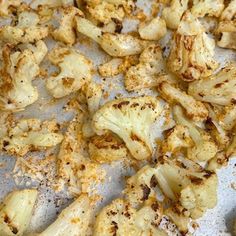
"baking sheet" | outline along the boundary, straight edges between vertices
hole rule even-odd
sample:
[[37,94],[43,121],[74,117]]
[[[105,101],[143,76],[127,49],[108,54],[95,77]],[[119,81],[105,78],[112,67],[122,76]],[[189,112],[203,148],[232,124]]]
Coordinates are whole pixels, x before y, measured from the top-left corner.
[[[232,220],[236,218],[236,190],[231,186],[235,182],[236,185],[236,159],[232,159],[227,167],[218,171],[219,180],[218,199],[217,207],[208,211],[204,217],[197,221],[200,226],[193,235],[200,236],[222,236],[231,235],[232,229]],[[51,189],[46,187],[46,184],[40,186],[36,183],[33,185],[39,187],[40,194],[31,223],[29,228],[29,232],[39,231],[43,229],[53,221],[60,210],[69,204],[70,200],[63,194],[55,194]],[[73,116],[71,112],[65,113],[62,107],[68,102],[69,97],[57,101],[52,104],[51,98],[44,87],[44,79],[38,78],[33,83],[38,87],[41,96],[38,101],[23,112],[18,113],[17,116],[30,118],[35,117],[43,119],[50,119],[54,117],[60,122],[70,120]],[[129,174],[130,170],[126,168],[119,162],[111,166],[105,166],[108,172],[108,181],[102,186],[100,186],[100,191],[104,197],[104,199],[101,205],[105,204],[116,197],[121,193],[123,186],[123,177]],[[11,175],[14,166],[15,158],[4,155],[0,155],[0,163],[2,166],[0,169],[0,201],[9,192],[16,188],[23,188],[26,186],[16,186]],[[114,78],[109,78],[104,81],[100,79],[98,75],[94,75],[94,79],[103,85],[104,91],[109,91],[110,95],[109,99],[113,99],[118,94],[122,96],[127,96],[127,92],[123,89],[122,76],[117,76]],[[103,62],[107,61],[109,57],[104,53],[100,49],[95,43],[84,44],[78,43],[74,46],[93,61],[95,67]],[[229,60],[235,60],[235,54],[230,50],[225,50],[218,48],[216,50],[216,57],[222,66]],[[125,21],[124,32],[131,31],[137,27],[137,22],[133,21]],[[151,10],[149,8],[151,1],[138,1],[138,5],[143,7],[147,13]],[[151,90],[141,90],[138,94],[149,94],[154,92]],[[168,34],[162,41],[163,46],[170,36]],[[49,68],[46,61],[43,66],[51,71],[52,67]],[[51,49],[52,44],[49,40],[47,43]],[[79,36],[78,42],[80,42],[83,36]],[[40,155],[38,152],[31,155]],[[128,96],[137,95],[133,93]]]

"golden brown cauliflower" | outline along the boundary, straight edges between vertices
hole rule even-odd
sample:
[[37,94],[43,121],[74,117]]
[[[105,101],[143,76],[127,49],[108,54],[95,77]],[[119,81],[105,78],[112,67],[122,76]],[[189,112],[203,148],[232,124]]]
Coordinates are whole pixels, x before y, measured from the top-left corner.
[[37,8],[41,6],[46,6],[52,8],[59,7],[63,6],[74,5],[74,0],[32,0],[31,4],[30,5],[33,9]]
[[235,63],[232,63],[223,68],[216,74],[207,78],[199,80],[199,81],[192,82],[189,86],[188,93],[198,100],[200,101],[207,102],[214,104],[223,105],[230,105],[230,104],[235,102],[236,96],[236,90],[234,89],[236,85],[236,67]]
[[0,109],[3,110],[16,111],[23,110],[26,106],[30,105],[35,102],[38,98],[38,92],[36,88],[32,85],[32,81],[35,77],[39,75],[40,71],[39,65],[47,53],[47,47],[43,41],[39,41],[34,45],[26,45],[26,48],[21,51],[19,50],[14,52],[12,45],[6,44],[3,50],[3,67],[0,73]]
[[174,34],[172,42],[170,54],[168,58],[168,66],[171,71],[177,75],[182,79],[188,82],[201,79],[199,78],[210,76],[218,66],[218,63],[214,59],[214,55],[215,41],[207,36],[203,27],[197,18],[187,11],[183,16],[177,30]]
[[17,24],[13,26],[5,25],[1,27],[0,28],[0,37],[2,41],[13,44],[24,43],[33,43],[44,38],[48,36],[49,31],[47,26],[41,26],[39,17],[35,12],[29,11],[20,12],[17,18]]
[[125,74],[125,80],[124,78],[125,86],[126,90],[130,91],[137,90],[144,88],[148,88],[155,87],[158,83],[158,76],[163,75],[164,73],[165,68],[165,64],[164,60],[162,56],[162,51],[159,45],[155,44],[152,44],[145,49],[140,56],[138,65],[132,66],[131,66]]
[[139,160],[143,160],[151,158],[153,151],[152,143],[150,134],[150,130],[151,126],[159,116],[163,109],[162,108],[159,100],[153,97],[147,96],[142,97],[128,98],[123,98],[111,101],[107,103],[98,110],[95,114],[93,118],[93,125],[95,130],[97,134],[102,134],[108,130],[113,132],[122,138],[133,157]]
[[81,87],[87,83],[89,83],[92,77],[92,63],[83,55],[74,49],[63,47],[55,47],[48,55],[49,59],[52,63],[60,68],[59,72],[54,76],[49,77],[46,82],[46,86],[49,91],[52,95],[52,96],[56,98],[60,98],[68,95],[74,92],[79,90]]
[[0,3],[0,16],[3,16],[4,17],[9,15],[11,11],[10,8],[13,7],[15,8],[19,6],[22,2],[22,0],[1,0]]

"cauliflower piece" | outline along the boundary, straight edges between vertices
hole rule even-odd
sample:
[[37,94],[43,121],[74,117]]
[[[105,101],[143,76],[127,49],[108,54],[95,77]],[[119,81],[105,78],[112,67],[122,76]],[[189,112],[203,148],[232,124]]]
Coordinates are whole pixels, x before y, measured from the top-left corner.
[[187,153],[187,157],[192,160],[204,161],[208,161],[209,160],[215,156],[218,150],[218,149],[215,143],[212,139],[210,135],[205,131],[196,126],[196,125],[185,117],[182,110],[178,105],[173,108],[174,118],[177,124],[179,124],[188,128],[190,136],[193,141],[195,145],[192,147],[188,148]]
[[182,125],[177,125],[168,132],[166,137],[162,143],[161,148],[161,152],[164,154],[170,152],[173,154],[177,153],[178,152],[183,148],[188,148],[192,147],[193,143],[192,139],[190,136],[190,134],[188,128]]
[[168,77],[164,76],[160,81],[157,88],[162,97],[169,103],[177,103],[181,105],[185,110],[188,117],[196,121],[199,121],[207,119],[208,115],[208,111],[204,104],[201,102],[196,100],[185,92],[176,87],[169,81],[168,82]]
[[74,0],[33,0],[30,5],[31,8],[35,9],[41,6],[47,6],[52,8],[57,7],[72,5],[74,5]]
[[59,41],[64,43],[70,46],[74,44],[76,41],[76,35],[74,30],[75,26],[75,24],[74,20],[76,15],[83,16],[83,14],[78,8],[71,6],[66,6],[68,7],[63,7],[59,9],[59,14],[60,12],[61,18],[59,24],[60,24],[58,28],[56,29],[51,33],[53,37],[56,41]]
[[1,0],[0,3],[0,14],[1,18],[3,15],[4,17],[9,15],[10,13],[10,8],[12,7],[17,8],[15,7],[19,7],[22,2],[22,0]]
[[173,222],[177,227],[181,234],[182,235],[186,235],[188,231],[188,226],[190,222],[189,214],[188,210],[187,210],[180,205],[180,204],[177,203],[175,204],[164,211],[164,215],[167,215]]
[[144,96],[145,97],[127,98],[123,98],[119,99],[109,102],[99,109],[95,114],[93,118],[93,124],[96,134],[103,134],[105,130],[109,130],[113,132],[123,139],[127,147],[134,158],[138,160],[143,160],[151,158],[153,150],[150,134],[150,130],[151,126],[154,122],[159,116],[163,109],[160,104],[160,101],[154,97]]
[[162,51],[159,45],[153,44],[152,44],[145,49],[140,56],[138,64],[129,68],[125,75],[125,80],[124,78],[125,86],[126,90],[129,91],[138,90],[144,88],[148,88],[155,87],[158,83],[158,76],[163,75],[164,73],[165,67],[165,63],[162,56]]
[[220,18],[221,21],[229,21],[234,19],[235,18],[236,10],[236,0],[231,0],[229,4],[224,10],[221,15]]
[[219,17],[224,8],[224,0],[194,0],[193,2],[193,6],[191,9],[192,14],[197,17],[204,17],[205,15],[210,16],[212,16]]
[[226,106],[224,105],[229,105],[235,101],[236,95],[236,91],[234,88],[236,85],[236,64],[232,63],[221,69],[216,75],[203,79],[194,82],[190,84],[189,85],[188,93],[198,100],[211,103]]
[[148,199],[143,206],[138,209],[133,208],[130,204],[122,199],[119,198],[112,201],[112,203],[104,207],[98,215],[95,222],[94,236],[101,236],[124,235],[135,236],[140,235],[144,235],[148,236],[155,235],[159,235],[159,231],[158,226],[160,222],[162,215],[162,209],[159,203],[153,198]]
[[173,160],[165,158],[163,160],[159,161],[156,167],[157,170],[156,177],[160,187],[165,195],[172,200],[176,201],[179,200],[180,204],[186,209],[190,212],[190,215],[193,219],[197,219],[203,216],[207,209],[210,209],[215,207],[217,203],[217,187],[218,183],[217,176],[214,172],[207,171],[203,169],[195,163],[185,159],[180,160],[178,159]]
[[144,49],[147,45],[148,43],[139,39],[136,37],[126,34],[110,33],[102,32],[102,30],[96,26],[91,23],[91,22],[84,18],[76,16],[76,28],[78,32],[83,34],[92,39],[99,44],[105,52],[114,57],[124,57],[126,56],[140,54]]
[[7,135],[0,139],[0,150],[4,151],[12,155],[23,156],[29,151],[38,150],[43,148],[47,148],[55,146],[61,142],[64,136],[58,132],[58,124],[54,121],[46,121],[42,122],[37,119],[22,119],[13,124],[9,124],[8,127]]
[[98,68],[99,74],[103,77],[112,77],[117,75],[121,73],[122,72],[120,68],[121,64],[122,66],[123,60],[120,58],[114,58],[105,63],[101,65],[100,64]]
[[30,219],[33,213],[33,209],[37,198],[38,192],[36,189],[26,189],[22,190],[14,191],[8,194],[0,205],[0,235],[3,236],[22,236],[24,232],[27,228],[30,222]]
[[158,16],[147,22],[144,22],[140,23],[138,30],[140,37],[145,40],[158,40],[165,36],[167,32],[165,19],[164,20]]
[[92,77],[92,63],[83,55],[74,49],[62,47],[55,47],[49,54],[49,59],[52,63],[60,68],[60,72],[56,76],[52,76],[46,80],[46,86],[48,90],[52,95],[52,96],[56,98],[60,98],[68,95],[78,90],[84,85],[90,81]]
[[92,220],[92,216],[94,212],[94,204],[93,200],[89,198],[86,194],[82,194],[70,205],[62,211],[54,223],[53,223],[46,229],[41,233],[37,236],[63,236],[67,235],[74,236],[83,236],[87,233]]
[[22,51],[11,52],[13,48],[7,44],[3,50],[3,67],[0,73],[0,109],[2,110],[17,111],[21,110],[35,102],[38,98],[38,92],[36,88],[32,84],[32,80],[39,74],[40,70],[39,65],[42,60],[47,53],[47,47],[43,41],[38,41],[35,46],[31,45],[27,45],[27,48]]
[[180,23],[181,19],[181,18],[183,14],[187,9],[188,8],[188,4],[189,0],[172,0],[169,7],[164,8],[162,14],[162,15],[165,21],[168,28],[173,29],[177,29]]
[[236,20],[232,20],[234,21],[224,21],[220,22],[216,31],[216,33],[220,35],[220,39],[217,42],[217,44],[219,47],[232,49],[236,49],[236,44],[235,40],[236,32]]
[[25,12],[21,12],[18,16],[17,24],[14,26],[5,25],[1,27],[0,28],[0,37],[2,41],[13,44],[26,43],[33,43],[38,41],[48,36],[48,34],[49,30],[47,26],[41,26],[39,17],[36,13],[28,11],[23,11]]
[[168,65],[170,70],[177,75],[182,79],[188,82],[198,80],[202,77],[206,77],[212,75],[213,71],[218,68],[219,63],[214,60],[214,55],[215,41],[207,36],[203,27],[197,18],[187,11],[183,16],[177,30],[174,34],[169,57],[168,58]]
[[227,166],[229,159],[226,154],[225,151],[220,151],[222,152],[218,152],[215,156],[215,157],[209,160],[208,164],[206,169],[212,171],[217,171],[215,170],[219,169],[224,166]]
[[219,123],[223,128],[224,130],[229,131],[236,125],[236,104],[231,104],[228,106],[224,107],[224,111],[221,115],[220,113],[219,119]]
[[78,195],[82,193],[86,193],[91,192],[93,186],[101,182],[104,177],[104,173],[98,164],[92,162],[88,155],[87,151],[87,141],[83,137],[82,129],[86,116],[81,112],[79,112],[75,119],[71,121],[65,134],[60,149],[58,156],[58,167],[59,185],[60,191],[66,187],[71,195]]
[[[234,134],[233,136],[230,144],[226,150],[226,157],[229,158],[235,155],[236,153],[236,135]],[[235,130],[234,131],[235,133]]]
[[123,159],[128,156],[127,150],[124,143],[119,139],[113,135],[111,134],[104,134],[106,135],[99,136],[95,136],[90,139],[89,148],[89,150],[90,158],[95,161],[101,163],[111,163],[111,162]]

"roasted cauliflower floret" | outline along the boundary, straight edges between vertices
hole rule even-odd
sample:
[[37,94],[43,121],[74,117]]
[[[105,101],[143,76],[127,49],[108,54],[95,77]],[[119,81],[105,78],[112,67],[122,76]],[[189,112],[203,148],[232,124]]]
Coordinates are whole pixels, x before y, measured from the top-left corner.
[[101,134],[108,130],[113,132],[123,139],[127,147],[134,158],[139,160],[143,160],[148,159],[151,157],[153,150],[150,134],[150,130],[151,126],[154,122],[159,116],[162,111],[162,108],[159,101],[155,97],[144,96],[146,97],[126,98],[118,99],[107,103],[96,112],[93,118],[93,125],[97,133]]
[[7,25],[0,27],[0,37],[2,41],[13,44],[24,43],[33,43],[44,38],[48,36],[48,31],[49,31],[47,26],[41,26],[39,17],[36,13],[28,11],[23,11],[25,12],[21,12],[18,16],[17,23],[15,26],[11,26]]
[[223,105],[230,105],[230,104],[235,102],[236,95],[236,91],[234,88],[236,85],[236,67],[234,63],[231,63],[215,75],[192,83],[189,86],[188,93],[197,99],[197,100],[207,102],[214,104]]
[[68,95],[74,92],[79,90],[84,84],[90,82],[92,75],[92,63],[83,55],[74,49],[61,47],[56,47],[48,55],[49,59],[52,63],[60,68],[60,70],[58,74],[47,79],[46,86],[49,91],[52,95],[52,96],[56,98],[60,98]]
[[166,22],[166,25],[171,29],[177,29],[180,23],[181,19],[181,18],[183,14],[187,9],[188,8],[188,4],[189,0],[172,0],[169,7],[164,8],[162,13],[163,17]]
[[105,33],[99,28],[86,19],[81,17],[76,17],[76,24],[77,30],[78,32],[83,34],[92,39],[99,44],[105,52],[107,52],[110,56],[117,57],[122,57],[132,55],[140,54],[147,45],[147,42],[141,40],[136,37],[127,34],[109,33]]
[[207,168],[205,169],[212,171],[216,171],[218,169],[222,168],[224,166],[226,167],[228,164],[229,158],[226,154],[224,149],[223,151],[218,152],[215,156],[214,158],[210,159],[210,160],[207,165]]
[[15,123],[9,124],[8,130],[6,136],[0,139],[0,150],[4,151],[12,155],[21,156],[25,155],[28,151],[39,150],[43,148],[47,148],[55,146],[61,142],[64,136],[58,132],[58,124],[54,121],[46,121],[42,122],[37,119],[22,119]]
[[14,191],[8,194],[0,205],[0,235],[5,236],[22,236],[23,234],[27,228],[30,222],[31,217],[33,213],[33,209],[37,198],[38,192],[36,189],[23,189],[25,190]]
[[236,10],[236,0],[231,0],[229,4],[224,10],[221,15],[220,18],[221,21],[229,21],[234,19],[235,18]]
[[168,58],[168,65],[170,70],[177,75],[182,79],[189,82],[200,79],[202,77],[206,77],[211,75],[218,66],[218,63],[214,59],[214,55],[215,41],[207,36],[203,27],[199,21],[190,12],[186,12],[183,16],[176,32],[174,33],[171,48],[170,54]]
[[223,113],[219,115],[219,122],[222,127],[227,131],[231,130],[236,124],[236,104],[231,104],[228,106],[224,107],[224,111]]
[[224,0],[194,0],[193,2],[193,6],[191,9],[192,14],[197,17],[204,17],[205,15],[210,16],[212,16],[219,17],[221,13],[224,8]]
[[172,160],[165,158],[156,165],[157,172],[156,174],[157,180],[164,194],[169,198],[175,201],[179,201],[182,206],[190,212],[190,216],[194,219],[200,218],[206,211],[208,209],[214,208],[217,202],[217,184],[218,186],[217,175],[213,172],[204,170],[199,166],[193,162],[186,160],[182,159],[181,161],[176,159]]
[[158,40],[165,36],[165,35],[167,32],[165,20],[159,17],[155,17],[157,18],[154,18],[149,21],[140,23],[138,30],[140,37],[145,40]]
[[215,143],[212,139],[210,135],[205,131],[196,126],[193,122],[187,119],[184,115],[182,110],[179,106],[175,106],[173,110],[174,114],[174,118],[177,124],[187,127],[189,132],[190,136],[194,143],[193,147],[188,148],[187,153],[187,157],[192,160],[203,161],[207,161],[214,157],[217,153],[218,149]]
[[59,27],[52,32],[52,35],[55,40],[62,42],[69,45],[73,45],[75,43],[76,39],[76,34],[74,29],[75,27],[75,17],[76,15],[83,16],[83,14],[78,8],[71,6],[67,6],[69,7],[64,7],[59,9],[59,12],[61,16],[59,24],[60,24]]
[[204,120],[207,119],[208,113],[207,109],[203,103],[196,100],[185,92],[174,86],[176,85],[172,84],[171,83],[171,82],[166,79],[168,77],[164,76],[162,80],[161,78],[160,81],[158,85],[158,90],[161,95],[164,99],[170,103],[176,103],[181,105],[185,110],[188,117],[196,121]]
[[184,148],[188,148],[192,146],[193,144],[192,137],[191,139],[190,134],[188,128],[184,126],[180,125],[177,125],[168,132],[166,137],[162,143],[161,148],[162,153],[165,154],[169,152],[170,152],[173,154],[177,153],[179,151]]
[[104,64],[99,65],[98,69],[99,73],[102,77],[112,77],[117,75],[121,73],[123,71],[120,68],[121,64],[122,66],[123,60],[120,58],[113,58],[107,62],[103,63]]
[[72,5],[74,5],[74,0],[33,0],[30,5],[31,7],[35,9],[36,8],[40,6],[47,6],[52,8],[57,7]]
[[[236,153],[236,135],[234,134],[231,141],[229,146],[227,147],[226,152],[226,157],[229,158],[235,155]],[[234,131],[235,133],[235,130]]]
[[128,154],[124,143],[118,138],[111,134],[104,134],[106,135],[99,136],[95,136],[90,139],[89,148],[89,150],[90,158],[95,161],[101,163],[109,163],[126,158]]
[[32,80],[39,74],[40,70],[39,65],[42,60],[47,53],[47,47],[43,41],[38,41],[35,46],[31,45],[27,45],[27,48],[22,51],[11,52],[13,51],[11,46],[7,44],[3,50],[3,67],[0,73],[0,109],[3,110],[15,111],[22,110],[27,106],[35,102],[38,98],[38,92],[36,88],[32,84]]
[[95,222],[94,236],[101,236],[124,235],[136,236],[139,235],[145,235],[149,236],[154,235],[158,235],[159,230],[158,228],[162,215],[162,209],[159,203],[154,198],[150,198],[138,209],[133,208],[130,204],[122,199],[116,199],[112,201],[112,203],[104,207],[98,215]]
[[17,7],[21,4],[22,0],[3,0],[1,1],[0,2],[0,16],[4,16],[4,17],[9,15],[10,13],[10,8],[12,7],[16,8]]
[[165,63],[162,56],[162,51],[159,45],[153,44],[152,44],[145,49],[140,56],[138,64],[129,68],[125,75],[125,79],[124,81],[126,90],[130,91],[137,90],[144,88],[148,88],[155,87],[158,83],[158,76],[165,74],[164,73],[165,67]]
[[84,121],[85,123],[86,116],[81,112],[79,112],[75,119],[71,121],[65,134],[60,149],[58,156],[58,170],[59,182],[61,186],[59,186],[59,190],[67,188],[69,193],[76,196],[82,193],[87,193],[91,191],[93,186],[100,182],[104,177],[104,173],[101,169],[99,165],[93,162],[89,157],[87,151],[87,141],[84,139],[82,129]]
[[92,216],[94,213],[94,204],[93,200],[89,198],[86,194],[81,194],[75,201],[62,211],[54,223],[53,223],[46,229],[41,233],[37,236],[62,236],[66,235],[75,236],[85,236],[88,231],[89,227],[92,222]]

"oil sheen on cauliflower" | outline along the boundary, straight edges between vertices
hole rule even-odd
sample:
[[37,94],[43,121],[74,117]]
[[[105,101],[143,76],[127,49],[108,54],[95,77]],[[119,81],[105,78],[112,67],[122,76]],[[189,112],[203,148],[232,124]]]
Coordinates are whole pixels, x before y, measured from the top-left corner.
[[27,106],[35,102],[38,98],[38,92],[36,88],[32,84],[32,80],[39,74],[40,70],[39,65],[47,53],[47,47],[43,41],[38,41],[34,46],[29,44],[22,51],[18,50],[14,52],[14,48],[7,44],[3,49],[3,67],[0,74],[0,109],[3,110],[15,111],[22,110]]
[[46,86],[49,91],[52,95],[52,96],[56,98],[60,98],[68,95],[74,92],[79,90],[84,84],[90,82],[92,75],[92,63],[83,55],[74,49],[61,47],[55,47],[49,54],[49,59],[52,63],[60,68],[60,70],[56,76],[52,76],[46,80]]
[[236,90],[234,89],[236,85],[236,68],[235,63],[232,63],[223,68],[216,74],[207,78],[194,82],[189,85],[188,93],[197,99],[197,100],[207,102],[214,104],[223,105],[230,105],[230,104],[235,102],[236,96]]
[[171,51],[168,60],[168,65],[170,70],[182,79],[188,82],[201,79],[199,78],[210,76],[218,66],[218,63],[214,59],[215,41],[207,36],[203,27],[197,18],[196,18],[189,12],[185,12],[182,18],[177,30],[174,34],[171,47]]
[[22,190],[14,191],[8,194],[4,199],[2,203],[0,203],[0,235],[3,236],[19,236],[23,235],[29,225],[33,211],[34,206],[37,198],[38,192],[36,189],[26,189]]
[[125,80],[124,78],[125,86],[126,90],[130,91],[137,90],[144,88],[148,88],[155,87],[158,83],[158,76],[163,75],[164,73],[165,67],[165,63],[162,56],[162,51],[159,45],[155,44],[152,44],[145,49],[140,56],[138,64],[129,68],[125,75]]
[[37,119],[22,119],[15,123],[8,124],[8,128],[6,136],[2,137],[0,140],[0,150],[12,155],[20,156],[24,156],[28,151],[38,150],[55,146],[61,142],[64,136],[58,132],[58,124],[54,121],[46,121],[42,122]]
[[217,176],[214,172],[207,171],[195,163],[185,159],[179,160],[177,159],[173,160],[165,158],[158,163],[156,167],[157,171],[156,175],[159,185],[166,196],[171,199],[175,201],[179,201],[182,206],[189,211],[192,218],[197,219],[201,217],[207,210],[215,207],[217,203],[217,187],[218,183]]
[[103,131],[109,130],[113,132],[123,139],[126,145],[133,157],[139,160],[149,159],[152,155],[153,149],[150,134],[150,130],[151,126],[159,116],[162,111],[162,108],[160,104],[160,101],[153,97],[145,96],[143,97],[129,98],[125,98],[119,99],[109,102],[99,109],[95,114],[93,118],[93,123],[95,130],[99,135],[105,132]]
[[40,23],[40,19],[39,17],[36,13],[28,11],[24,11],[26,12],[21,12],[18,16],[17,20],[17,24],[15,26],[11,26],[7,25],[0,27],[0,36],[2,41],[13,44],[24,43],[33,43],[44,38],[48,36],[48,31],[49,31],[47,26],[41,26]]
[[132,236],[143,235],[149,236],[154,235],[159,235],[159,231],[158,226],[160,222],[162,215],[162,209],[159,203],[153,198],[146,200],[142,206],[138,208],[134,208],[126,201],[119,198],[114,200],[108,205],[103,208],[96,218],[94,232],[94,236],[99,236],[128,235]]

